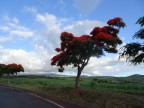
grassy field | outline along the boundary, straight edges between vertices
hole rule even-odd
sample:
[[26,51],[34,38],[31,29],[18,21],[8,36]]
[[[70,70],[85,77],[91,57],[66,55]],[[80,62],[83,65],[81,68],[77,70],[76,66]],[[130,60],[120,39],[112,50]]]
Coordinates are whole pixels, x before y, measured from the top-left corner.
[[4,85],[18,87],[24,89],[33,91],[41,93],[47,95],[56,97],[64,100],[68,100],[86,106],[90,108],[144,108],[144,77],[138,76],[137,75],[133,76],[120,78],[114,77],[82,77],[80,81],[80,89],[74,89],[75,78],[73,77],[52,77],[24,76],[12,77],[8,79],[6,78],[1,78],[0,81],[0,85]]

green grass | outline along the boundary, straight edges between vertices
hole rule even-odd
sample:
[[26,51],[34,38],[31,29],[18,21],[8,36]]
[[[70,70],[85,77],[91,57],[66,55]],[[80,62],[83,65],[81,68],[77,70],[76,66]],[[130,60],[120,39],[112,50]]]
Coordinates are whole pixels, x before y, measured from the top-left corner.
[[[3,78],[0,80],[0,84],[3,84],[17,86],[23,87],[24,86],[32,86],[45,87],[58,88],[65,87],[69,87],[73,88],[75,83],[75,78],[73,77],[16,77],[12,77],[8,79],[7,78]],[[94,78],[81,78],[80,83],[80,88],[84,89],[93,90],[111,91],[119,92],[130,93],[143,93],[144,95],[144,83],[125,83],[119,82],[115,83],[107,82],[105,83],[99,82],[96,80],[95,82]]]
[[[46,95],[55,96],[55,97],[81,104],[88,106],[92,106],[90,107],[92,108],[96,106],[101,106],[100,108],[104,105],[108,106],[110,106],[106,108],[117,108],[117,107],[119,102],[124,104],[124,106],[127,106],[129,103],[129,106],[135,106],[133,105],[139,106],[143,105],[144,95],[144,83],[138,82],[139,81],[134,82],[131,80],[127,81],[127,79],[111,78],[100,78],[86,77],[82,77],[80,81],[80,89],[77,90],[73,89],[75,84],[75,78],[73,77],[48,77],[28,76],[20,76],[18,77],[10,77],[9,79],[5,78],[1,78],[0,81],[0,85],[4,85],[17,87],[23,89],[41,93]],[[112,107],[111,104],[115,105],[115,107]],[[128,107],[122,107],[123,108],[127,108]],[[134,107],[130,107],[128,108],[133,108]],[[121,107],[118,107],[118,108],[122,108]],[[143,107],[138,107],[141,108]]]

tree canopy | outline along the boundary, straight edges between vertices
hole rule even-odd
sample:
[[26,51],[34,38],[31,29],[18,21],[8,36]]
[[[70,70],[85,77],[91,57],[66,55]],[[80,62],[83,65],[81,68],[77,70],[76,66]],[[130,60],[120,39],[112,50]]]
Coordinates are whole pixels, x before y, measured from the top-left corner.
[[[121,54],[120,52],[120,58],[125,57],[126,57],[126,61],[127,61],[135,65],[142,63],[144,63],[144,43],[132,42],[127,44],[121,48],[122,52]],[[135,38],[143,40],[144,38],[144,27],[143,29],[144,23],[144,17],[141,17],[141,19],[140,17],[136,23],[137,25],[138,23],[141,27],[141,29],[137,32],[134,34],[133,38]]]
[[[61,47],[55,49],[59,54],[55,56],[51,59],[51,65],[55,65],[60,67],[59,70],[59,72],[63,72],[64,68],[63,66],[66,66],[71,65],[76,68],[77,68],[78,71],[77,76],[77,80],[78,80],[81,74],[81,72],[88,63],[91,56],[92,57],[96,57],[98,58],[104,55],[104,51],[110,53],[116,53],[117,51],[116,47],[118,46],[116,45],[122,44],[122,40],[118,37],[119,30],[120,28],[125,26],[125,24],[122,20],[122,19],[118,17],[113,19],[112,19],[107,22],[108,25],[103,27],[95,27],[90,33],[90,35],[83,35],[79,37],[75,36],[71,33],[66,32],[62,32],[60,37],[61,41]],[[78,86],[77,83],[76,86]]]
[[7,76],[17,74],[19,72],[24,72],[24,69],[22,65],[21,64],[17,64],[13,63],[11,64],[7,64],[9,65],[4,64],[0,64],[0,76],[5,75],[9,75]]

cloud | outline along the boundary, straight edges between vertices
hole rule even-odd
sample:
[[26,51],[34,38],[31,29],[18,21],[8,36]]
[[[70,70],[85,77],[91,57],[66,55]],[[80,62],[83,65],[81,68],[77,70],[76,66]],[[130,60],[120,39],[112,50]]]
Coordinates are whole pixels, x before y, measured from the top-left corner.
[[122,65],[121,61],[118,61],[118,56],[116,55],[117,56],[109,57],[96,58],[92,57],[89,62],[89,63],[85,69],[85,72],[89,73],[91,75],[115,75],[117,72],[118,74],[117,69],[118,67]]
[[0,36],[0,43],[5,43],[12,42],[14,40],[10,37],[8,37]]
[[49,29],[47,30],[58,29],[59,29],[59,23],[60,23],[56,17],[56,16],[53,15],[48,13],[44,13],[46,14],[37,14],[36,17],[36,21],[44,25]]
[[78,21],[72,24],[65,27],[64,28],[65,31],[71,32],[76,36],[80,36],[84,34],[88,34],[89,35],[93,28],[97,26],[101,27],[105,25],[105,23],[99,21],[89,20],[85,20],[83,21]]
[[7,32],[11,29],[7,26],[0,26],[0,31]]
[[21,30],[12,30],[11,29],[10,34],[13,35],[19,36],[23,38],[28,38],[33,36],[33,32],[26,30],[27,31]]
[[[34,49],[30,51],[27,51],[23,49],[11,49],[5,48],[2,46],[0,46],[0,57],[1,63],[13,63],[13,62],[22,64],[24,66],[26,73],[35,73],[39,74],[43,73],[58,72],[56,66],[51,66],[51,58],[58,53],[54,50],[55,48],[60,46],[60,33],[64,31],[72,32],[75,36],[80,36],[84,34],[89,34],[93,27],[98,26],[103,26],[106,24],[104,23],[99,21],[93,20],[74,21],[70,19],[66,18],[59,18],[52,14],[48,13],[43,13],[35,12],[37,13],[33,14],[35,19],[33,19],[34,23],[38,26],[32,30],[28,27],[26,27],[20,24],[20,22],[18,18],[11,18],[7,17],[5,24],[0,27],[0,28],[4,33],[11,34],[17,36],[19,35],[22,38],[27,38],[31,37],[32,42],[34,47]],[[97,75],[118,75],[122,74],[129,73],[131,69],[131,66],[126,64],[124,60],[119,61],[117,55],[113,56],[106,56],[98,59],[93,57],[90,59],[89,63],[85,68],[82,73],[82,75],[92,75],[90,76]],[[76,75],[77,70],[70,66],[65,68],[65,72],[61,74],[73,75]],[[8,41],[10,39],[14,39],[14,37],[3,37],[3,35],[0,39],[1,43],[2,42]],[[137,67],[132,69],[136,72],[138,71]]]
[[[22,49],[6,49],[1,46],[0,47],[0,54],[1,63],[3,63],[7,64],[15,62],[16,63],[22,64],[25,70],[25,74],[44,74],[53,73],[58,73],[58,67],[50,65],[51,59],[54,55],[49,53],[49,51],[42,49],[40,49],[29,52]],[[130,73],[135,72],[137,71],[137,67],[133,67],[130,65],[129,65],[123,61],[118,61],[118,56],[113,56],[115,57],[110,57],[96,58],[92,57],[89,62],[87,66],[85,68],[82,73],[82,75],[97,76],[101,75],[102,76],[106,76],[104,75],[111,76],[117,76]],[[61,74],[68,75],[73,75],[75,76],[77,72],[78,71],[70,66],[69,67],[65,67],[65,72],[64,72]],[[142,72],[142,69],[141,70]]]
[[[55,16],[51,14],[47,13],[42,14],[38,13],[35,17],[35,21],[41,24],[42,24],[43,30],[39,30],[39,36],[36,37],[34,42],[35,46],[37,46],[38,50],[40,48],[48,51],[50,55],[49,57],[51,57],[55,55],[56,53],[54,49],[60,46],[60,33],[64,31],[67,31],[72,33],[76,36],[80,36],[84,34],[89,34],[92,29],[96,26],[100,26],[100,27],[105,25],[105,23],[98,21],[93,20],[93,21],[90,20],[78,21],[73,22],[75,21],[63,20],[67,23],[67,21],[69,21],[70,24],[64,26],[63,27],[61,21],[64,19],[59,19]],[[83,74],[84,75],[115,75],[120,73],[119,67],[120,68],[125,65],[121,64],[125,61],[118,61],[118,56],[114,56],[110,57],[109,56],[107,57],[103,57],[98,59],[96,58],[92,58],[86,68],[84,69]],[[66,67],[64,74],[74,75],[74,74],[76,75],[77,70],[70,67]],[[57,67],[55,66],[54,65],[52,69],[50,63],[51,58],[47,58],[49,64],[47,64],[47,67],[50,68],[46,71],[57,72]]]
[[25,12],[29,12],[33,14],[36,14],[38,12],[37,8],[33,7],[24,7],[23,11]]
[[20,21],[16,18],[15,17],[3,16],[3,23],[0,27],[0,31],[1,29],[0,34],[2,32],[6,34],[4,35],[11,36],[15,36],[26,39],[33,36],[34,32],[33,34],[33,31],[30,31],[32,30],[20,24]]
[[[34,51],[28,52],[22,49],[17,50],[15,49],[6,49],[2,47],[0,47],[1,59],[1,63],[3,63],[7,64],[15,62],[15,63],[22,64],[26,72],[38,72],[43,71],[48,69],[46,65],[48,65],[51,63],[47,63],[47,59],[45,58],[51,58],[48,56],[50,56],[46,51],[40,52]],[[50,70],[53,67],[49,67]]]
[[80,0],[74,0],[74,7],[83,15],[87,15],[94,11],[100,3],[102,0],[84,0],[86,1]]
[[35,21],[40,24],[41,24],[40,28],[37,30],[40,31],[36,33],[37,35],[37,37],[35,37],[33,42],[34,46],[39,46],[45,48],[43,49],[47,49],[52,52],[49,53],[55,54],[56,52],[54,50],[55,48],[60,46],[60,36],[61,32],[65,31],[73,33],[75,36],[79,36],[85,34],[89,34],[93,27],[97,26],[101,26],[105,25],[105,24],[99,21],[89,21],[91,20],[77,21],[75,22],[72,20],[64,18],[58,18],[55,16],[51,14],[47,13],[42,14],[38,13],[35,16]]
[[[24,67],[26,71],[31,73],[36,72],[57,72],[57,67],[49,65],[51,64],[51,59],[56,53],[56,51],[54,49],[60,45],[60,33],[64,31],[68,31],[74,33],[74,35],[78,35],[87,33],[88,34],[94,26],[101,26],[104,24],[98,21],[92,21],[88,20],[75,22],[68,20],[70,19],[62,18],[60,19],[58,18],[54,15],[47,13],[42,13],[44,14],[38,13],[37,14],[33,14],[35,17],[34,21],[40,26],[39,28],[35,28],[34,32],[29,32],[30,29],[27,27],[21,26],[19,21],[17,18],[10,20],[10,18],[9,17],[5,26],[9,27],[8,32],[13,35],[27,36],[29,37],[30,36],[35,35],[35,37],[32,37],[32,42],[35,49],[29,52],[22,49],[8,49],[2,48],[0,49],[1,53],[1,62],[6,63],[13,63],[11,62],[21,63]],[[75,68],[74,71],[71,67],[67,67],[66,70],[67,70],[66,73],[73,72],[71,73],[75,74]],[[23,31],[28,31],[26,32]],[[70,25],[69,23],[70,21]]]
[[39,32],[36,32],[37,36],[38,37],[35,37],[33,42],[34,46],[41,47],[42,47],[47,50],[52,51],[49,53],[54,53],[54,50],[52,50],[59,46],[59,36],[62,30],[60,28],[60,21],[56,18],[57,17],[53,15],[48,13],[44,13],[46,14],[37,14],[35,17],[35,21],[42,26],[39,28],[38,29]]

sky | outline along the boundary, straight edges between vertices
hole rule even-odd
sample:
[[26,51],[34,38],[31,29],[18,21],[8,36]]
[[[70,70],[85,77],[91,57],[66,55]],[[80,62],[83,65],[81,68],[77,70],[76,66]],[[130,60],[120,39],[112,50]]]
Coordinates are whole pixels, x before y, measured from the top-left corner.
[[[60,46],[60,36],[61,32],[65,31],[73,33],[76,36],[80,36],[84,34],[89,34],[95,26],[99,26],[100,27],[105,26],[107,21],[115,17],[121,17],[126,24],[125,28],[120,30],[119,36],[122,40],[123,44],[117,48],[119,49],[124,45],[129,42],[141,42],[141,40],[132,39],[132,35],[140,29],[140,26],[135,24],[138,19],[143,16],[144,4],[144,0],[0,0],[0,63],[7,64],[12,63],[22,64],[25,70],[24,74],[45,74],[54,73],[62,75],[76,75],[77,70],[71,67],[65,67],[65,71],[62,73],[58,73],[58,67],[54,66],[51,66],[51,58],[58,53],[54,49]],[[119,54],[107,54],[100,58],[91,58],[88,64],[83,71],[81,75],[98,76],[128,76],[134,74],[143,74],[144,65],[143,64],[136,66],[126,62],[124,59],[118,60]]]

